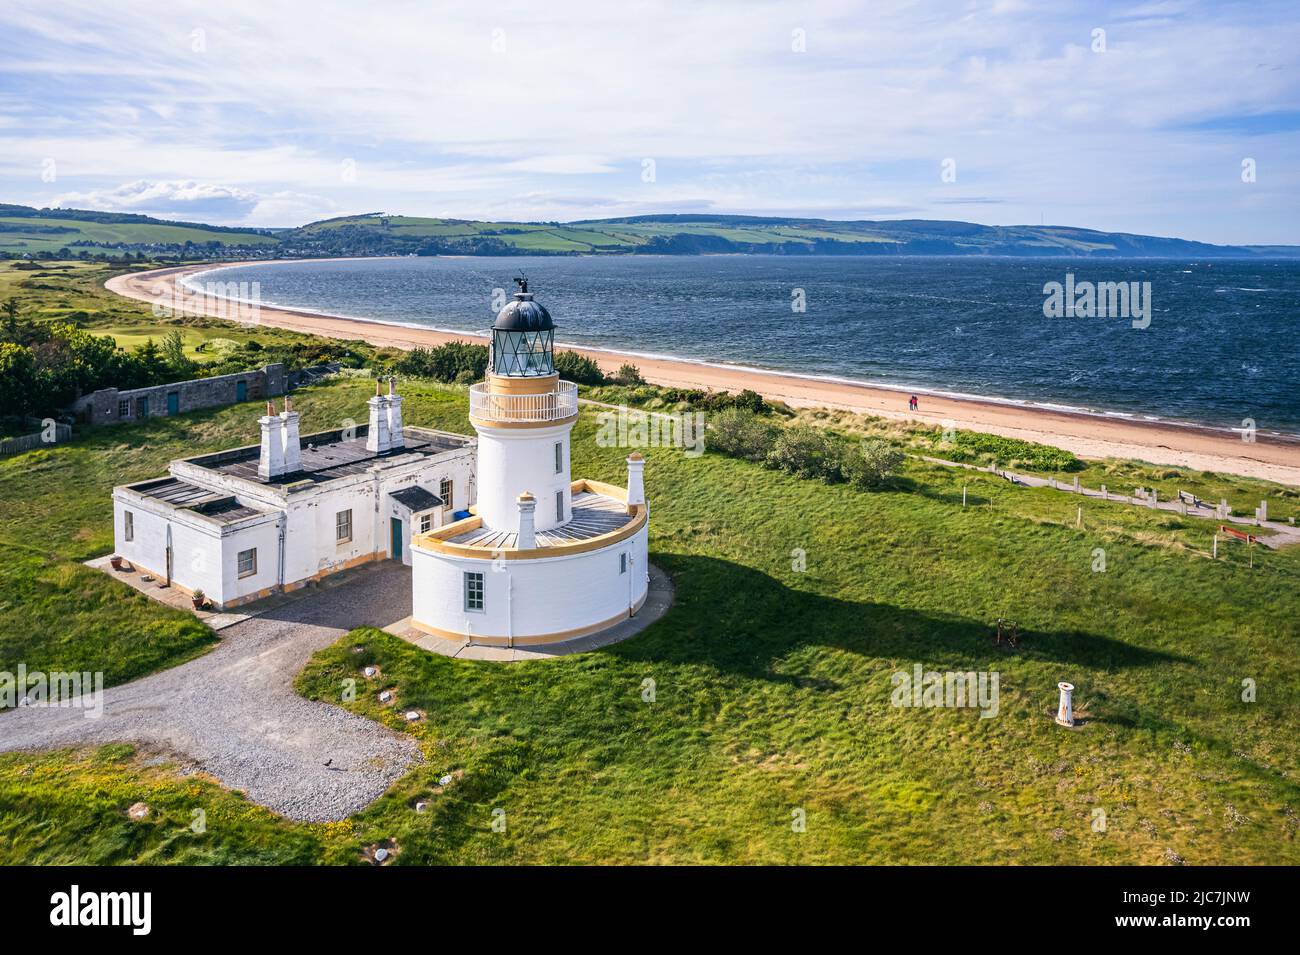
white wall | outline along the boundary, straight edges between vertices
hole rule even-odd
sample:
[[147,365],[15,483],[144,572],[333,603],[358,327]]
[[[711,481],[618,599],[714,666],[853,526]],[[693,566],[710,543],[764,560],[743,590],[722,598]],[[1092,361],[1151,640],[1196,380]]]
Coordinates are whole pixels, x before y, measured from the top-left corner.
[[[630,538],[601,549],[567,557],[498,561],[449,557],[416,548],[413,553],[413,617],[418,621],[438,629],[487,637],[526,637],[580,629],[615,618],[643,599],[648,589],[648,527],[644,527]],[[484,576],[485,606],[484,612],[465,612],[463,594],[465,571],[481,572]],[[630,559],[627,574],[619,574],[619,553],[627,553]]]
[[[479,435],[478,454],[478,514],[488,529],[515,532],[518,522],[517,497],[527,490],[536,498],[535,529],[543,531],[571,519],[570,436],[574,421],[563,424],[544,428],[494,428],[475,426]],[[556,474],[554,445],[558,442],[563,444],[562,471]],[[564,494],[564,520],[557,520],[555,497],[557,491]]]

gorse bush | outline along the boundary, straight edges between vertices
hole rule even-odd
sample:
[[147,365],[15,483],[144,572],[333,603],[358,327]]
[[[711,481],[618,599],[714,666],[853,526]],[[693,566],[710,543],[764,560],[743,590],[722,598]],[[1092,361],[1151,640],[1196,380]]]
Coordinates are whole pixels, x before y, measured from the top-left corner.
[[733,406],[711,416],[708,427],[707,446],[729,456],[760,463],[804,479],[817,479],[830,483],[846,482],[863,489],[882,486],[898,473],[905,459],[902,451],[881,440],[873,440],[857,444],[833,432],[811,425],[780,426],[765,420],[746,408]]
[[822,429],[807,425],[795,425],[778,431],[775,441],[767,456],[766,463],[770,466],[784,471],[797,477],[808,479],[820,479],[831,483],[842,479],[841,462],[843,455],[842,440]]
[[605,376],[595,360],[571,351],[561,351],[554,354],[554,365],[555,369],[563,379],[572,381],[578,384],[595,386],[605,383]]
[[481,380],[486,376],[488,357],[488,346],[461,342],[450,342],[431,349],[415,348],[394,363],[393,368],[397,374],[410,377],[427,378],[442,382],[473,381]]
[[882,486],[898,473],[905,459],[904,452],[882,440],[865,441],[857,448],[847,451],[840,462],[842,478],[860,489]]
[[624,385],[644,385],[645,381],[640,372],[638,367],[630,363],[625,363],[620,366],[613,378],[616,383]]
[[776,440],[776,426],[743,409],[731,408],[712,415],[708,424],[707,441],[710,446],[729,456],[757,462],[765,461]]

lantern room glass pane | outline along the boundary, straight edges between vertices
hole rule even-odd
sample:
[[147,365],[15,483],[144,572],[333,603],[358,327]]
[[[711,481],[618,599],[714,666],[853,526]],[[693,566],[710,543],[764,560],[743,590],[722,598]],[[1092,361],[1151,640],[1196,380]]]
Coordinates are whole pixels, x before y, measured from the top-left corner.
[[493,330],[492,358],[494,374],[514,376],[542,376],[554,373],[552,331],[511,331]]

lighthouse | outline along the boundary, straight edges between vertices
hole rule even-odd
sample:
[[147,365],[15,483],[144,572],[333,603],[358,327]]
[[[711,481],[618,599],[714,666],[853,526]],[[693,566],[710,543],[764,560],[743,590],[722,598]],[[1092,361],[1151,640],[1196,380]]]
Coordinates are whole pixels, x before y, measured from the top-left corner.
[[468,516],[416,537],[411,546],[413,582],[412,627],[460,643],[510,647],[555,643],[595,633],[634,615],[648,596],[648,507],[644,487],[644,458],[635,452],[626,457],[627,477],[623,486],[571,476],[571,436],[578,417],[578,385],[560,379],[554,365],[554,320],[520,277],[517,292],[494,319],[485,380],[470,387],[470,421],[477,434],[476,501]]
[[471,387],[470,420],[478,435],[478,513],[487,527],[506,527],[516,520],[518,496],[529,492],[536,502],[534,531],[544,531],[566,523],[571,513],[570,436],[578,414],[577,384],[561,381],[554,367],[554,323],[548,311],[529,293],[527,279],[517,279],[519,290],[499,313],[493,325],[486,382]]

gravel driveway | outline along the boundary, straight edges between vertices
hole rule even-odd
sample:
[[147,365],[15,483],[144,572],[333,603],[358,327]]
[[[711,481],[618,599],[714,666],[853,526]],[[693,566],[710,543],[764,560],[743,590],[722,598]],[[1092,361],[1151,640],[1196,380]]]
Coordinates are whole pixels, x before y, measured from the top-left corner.
[[414,740],[332,705],[304,700],[293,691],[292,682],[312,654],[359,625],[386,626],[410,611],[411,601],[410,569],[386,560],[348,573],[264,613],[220,631],[221,643],[204,657],[104,692],[104,716],[89,720],[80,709],[25,707],[0,715],[0,751],[68,747],[121,741],[145,744],[184,754],[229,788],[243,790],[251,800],[291,819],[313,821],[339,820],[365,808],[422,756]]

